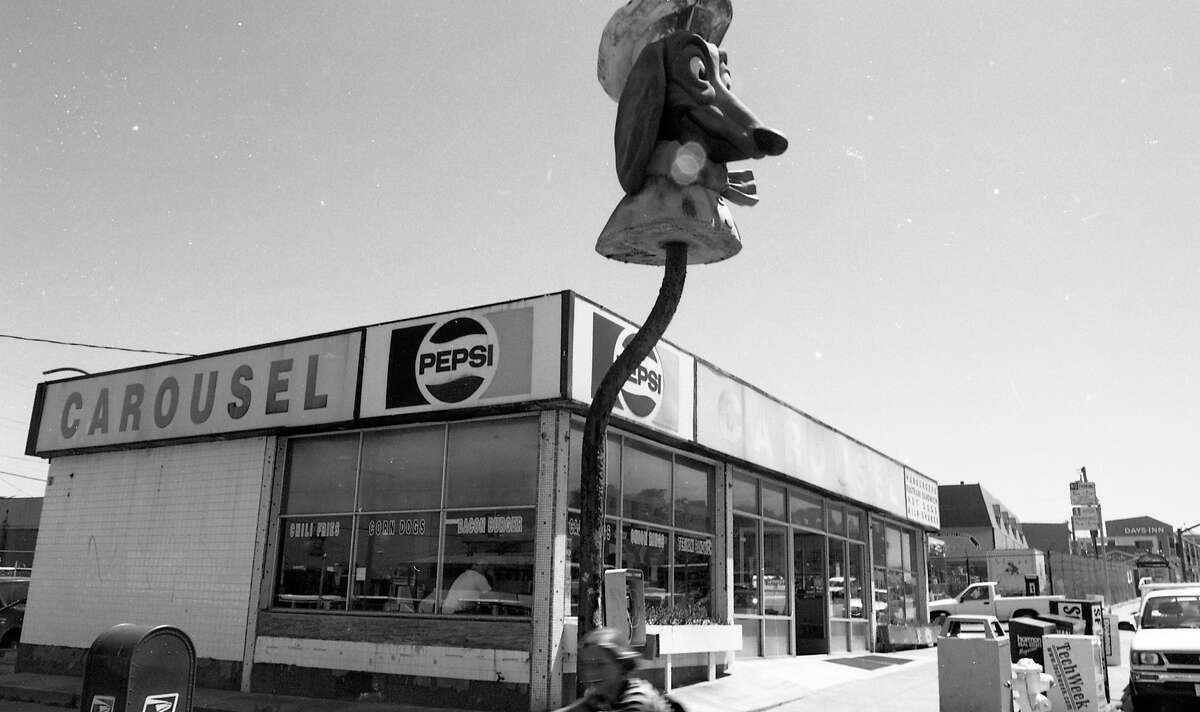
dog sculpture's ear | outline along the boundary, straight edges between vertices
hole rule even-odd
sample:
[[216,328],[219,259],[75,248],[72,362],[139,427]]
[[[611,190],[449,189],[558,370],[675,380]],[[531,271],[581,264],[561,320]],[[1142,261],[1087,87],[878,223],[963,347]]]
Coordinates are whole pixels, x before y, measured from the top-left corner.
[[632,195],[641,190],[645,177],[645,170],[656,144],[666,95],[665,41],[659,40],[645,47],[631,69],[619,100],[615,129],[616,168],[620,184],[627,194]]

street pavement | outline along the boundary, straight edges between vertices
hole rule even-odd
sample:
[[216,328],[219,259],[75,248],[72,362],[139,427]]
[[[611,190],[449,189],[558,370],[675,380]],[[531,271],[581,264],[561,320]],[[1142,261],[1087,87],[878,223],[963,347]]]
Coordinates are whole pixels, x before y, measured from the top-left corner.
[[[670,691],[689,712],[828,712],[871,710],[875,712],[939,712],[937,647],[874,655],[868,654],[809,656],[736,661],[729,676]],[[197,690],[197,712],[393,712],[419,710],[401,705],[369,704]],[[1118,703],[1128,680],[1129,645],[1134,633],[1121,631],[1122,666],[1109,668],[1111,699]],[[24,701],[0,698],[0,710],[7,712],[62,712],[69,703],[56,700]],[[0,669],[0,687],[20,676]]]

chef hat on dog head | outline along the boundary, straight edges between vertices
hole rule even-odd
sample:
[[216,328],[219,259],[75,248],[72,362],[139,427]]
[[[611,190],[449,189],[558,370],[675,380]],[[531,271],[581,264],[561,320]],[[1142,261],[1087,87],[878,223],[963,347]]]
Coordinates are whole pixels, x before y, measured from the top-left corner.
[[603,31],[598,54],[597,76],[606,93],[615,100],[619,100],[630,70],[641,52],[646,46],[679,30],[688,30],[719,46],[732,19],[731,0],[631,0],[615,12]]

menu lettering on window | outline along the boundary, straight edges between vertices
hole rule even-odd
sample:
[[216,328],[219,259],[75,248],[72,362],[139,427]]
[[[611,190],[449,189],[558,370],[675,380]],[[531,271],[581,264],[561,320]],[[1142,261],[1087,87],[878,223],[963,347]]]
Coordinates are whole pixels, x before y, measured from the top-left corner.
[[677,535],[676,539],[677,545],[677,550],[682,553],[691,553],[711,556],[713,552],[713,545],[711,540]]
[[447,519],[447,525],[457,525],[456,533],[460,535],[469,534],[519,534],[524,532],[523,517],[519,515],[492,515],[490,516],[467,516],[454,519]]
[[368,536],[422,535],[426,533],[426,520],[422,518],[411,519],[369,520],[367,524]]
[[629,534],[631,543],[638,545],[662,549],[666,548],[666,535],[661,532],[651,531],[643,529],[631,528]]
[[336,520],[328,521],[314,521],[292,522],[288,524],[288,538],[305,538],[336,537],[340,536],[340,522]]

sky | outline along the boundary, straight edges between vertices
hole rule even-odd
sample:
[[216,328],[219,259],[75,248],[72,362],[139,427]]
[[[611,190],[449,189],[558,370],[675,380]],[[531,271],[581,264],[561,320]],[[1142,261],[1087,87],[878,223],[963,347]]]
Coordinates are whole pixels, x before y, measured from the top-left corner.
[[[1068,2],[965,3],[756,0],[737,3],[726,39],[734,90],[761,120],[790,139],[785,155],[732,166],[755,170],[761,203],[734,209],[744,250],[726,262],[692,267],[667,340],[944,484],[981,483],[1025,522],[1062,522],[1070,515],[1068,485],[1086,465],[1108,519],[1147,515],[1180,527],[1200,522],[1200,480],[1193,460],[1200,416],[1196,355],[1200,348],[1200,197],[1200,8],[1190,3]],[[63,366],[97,372],[176,358],[170,355],[46,343],[35,339],[184,354],[201,354],[570,289],[636,322],[649,313],[663,270],[606,260],[594,251],[595,240],[622,194],[614,170],[612,138],[616,107],[596,81],[597,48],[604,25],[620,3],[591,0],[463,2],[47,2],[0,2],[0,477],[0,496],[41,496],[47,463],[23,454],[36,384]]]

